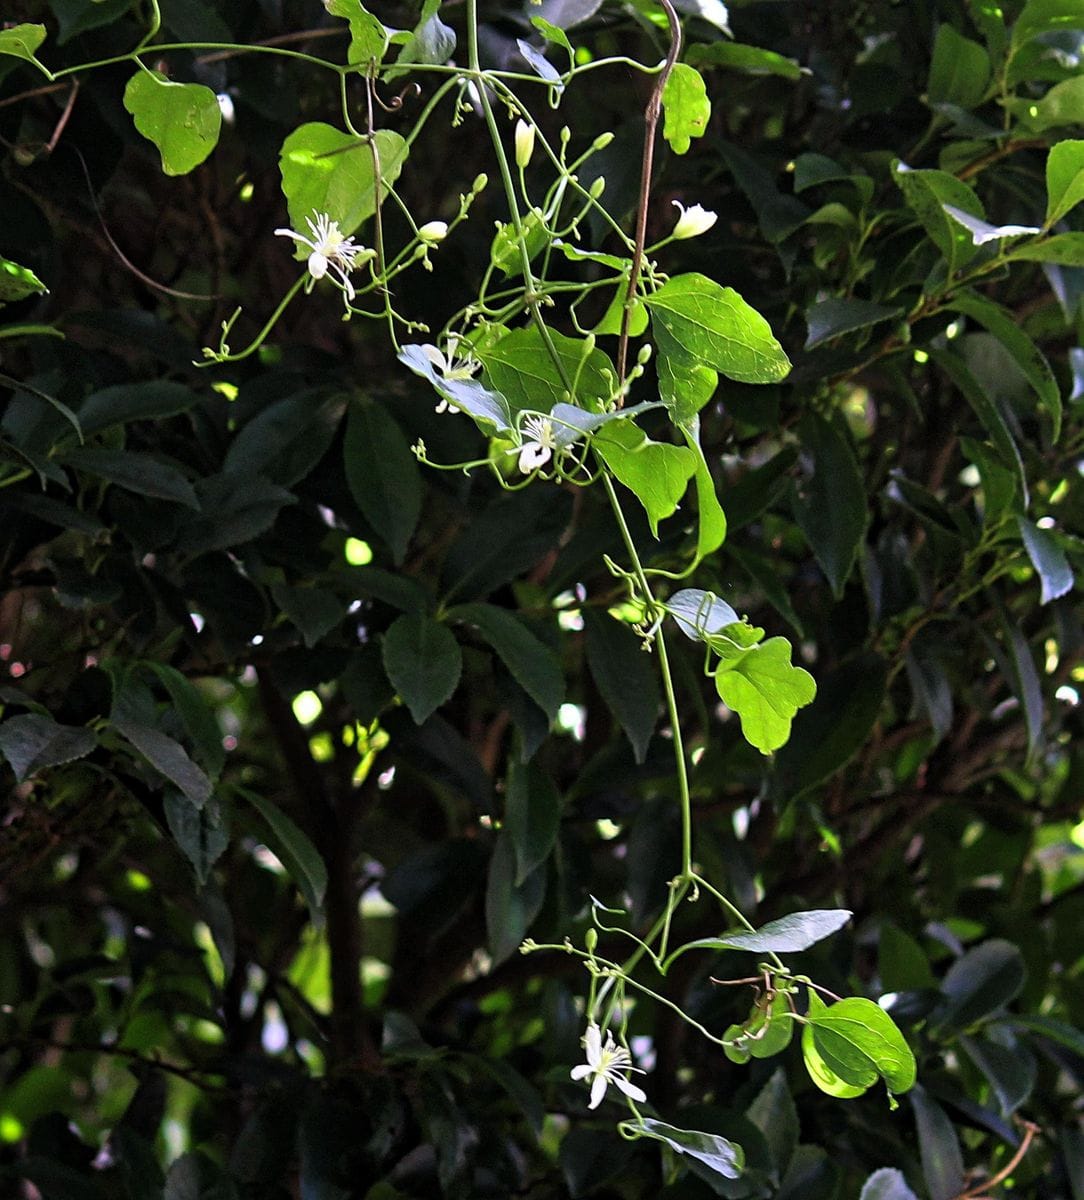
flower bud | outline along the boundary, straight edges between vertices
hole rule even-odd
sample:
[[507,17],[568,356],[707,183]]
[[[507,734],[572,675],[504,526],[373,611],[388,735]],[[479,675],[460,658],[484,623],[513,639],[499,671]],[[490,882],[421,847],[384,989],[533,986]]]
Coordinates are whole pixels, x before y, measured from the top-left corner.
[[641,346],[637,354],[637,363],[641,366],[646,366],[652,356],[653,348],[651,344],[648,343]]
[[592,150],[596,151],[600,151],[606,148],[614,139],[615,133],[608,131],[599,135],[592,144]]
[[597,930],[593,927],[589,927],[585,932],[584,941],[585,946],[589,954],[593,954],[597,946],[598,940]]
[[718,218],[716,213],[705,209],[699,204],[693,205],[687,208],[676,200],[672,202],[680,211],[680,216],[672,232],[672,237],[680,240],[698,236],[710,230],[715,224]]
[[488,184],[488,176],[484,173],[480,173],[475,179],[472,185],[471,191],[474,196],[478,195],[485,189]]
[[599,199],[605,190],[606,184],[604,177],[599,176],[592,183],[589,190],[589,194],[592,199]]
[[518,120],[516,125],[514,138],[515,150],[515,159],[518,167],[523,170],[530,162],[534,148],[536,130],[534,125],[529,125],[522,120]]
[[438,220],[433,220],[420,227],[418,231],[418,238],[427,245],[435,245],[444,239],[448,232],[448,226],[446,222]]

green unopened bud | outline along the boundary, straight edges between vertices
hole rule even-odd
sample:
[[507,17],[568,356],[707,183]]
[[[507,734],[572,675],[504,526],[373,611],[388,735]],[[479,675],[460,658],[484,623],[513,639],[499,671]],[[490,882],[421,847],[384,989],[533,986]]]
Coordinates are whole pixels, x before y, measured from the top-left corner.
[[597,930],[593,927],[589,927],[585,933],[584,940],[585,948],[589,954],[593,954],[597,946],[598,940]]
[[592,183],[589,190],[589,194],[593,200],[600,198],[605,190],[606,182],[602,176],[598,176]]
[[652,356],[653,348],[651,344],[645,344],[639,348],[637,355],[637,363],[641,366],[646,366]]
[[476,177],[472,185],[471,192],[474,196],[478,195],[485,189],[488,184],[488,176],[484,173],[479,173]]
[[592,150],[597,151],[605,149],[614,139],[615,133],[608,131],[599,135],[592,144]]
[[536,132],[535,126],[520,120],[516,123],[514,139],[515,151],[515,158],[517,165],[520,169],[526,168],[530,161],[533,154]]
[[438,220],[428,222],[418,229],[418,237],[424,243],[431,245],[438,243],[446,237],[448,232],[448,226],[446,222]]
[[571,138],[571,130],[567,125],[562,127],[560,134],[560,138],[562,145],[567,145]]

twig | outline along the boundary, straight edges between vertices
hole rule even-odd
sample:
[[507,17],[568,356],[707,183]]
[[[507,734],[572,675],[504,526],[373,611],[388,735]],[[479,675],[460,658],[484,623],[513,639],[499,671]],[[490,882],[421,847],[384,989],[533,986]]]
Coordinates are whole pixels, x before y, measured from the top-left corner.
[[47,154],[52,154],[71,116],[80,86],[80,82],[77,78],[72,81],[72,86],[64,108],[51,137],[46,145],[45,150]]
[[[666,13],[671,40],[669,49],[661,71],[656,80],[645,111],[645,131],[634,250],[622,318],[617,357],[618,383],[623,383],[626,377],[628,345],[631,315],[643,262],[652,179],[655,142],[664,89],[682,49],[681,26],[671,0],[658,0]],[[619,408],[624,402],[620,393],[617,401]]]
[[987,1181],[967,1189],[955,1196],[951,1200],[993,1200],[993,1198],[984,1194],[1010,1176],[1025,1156],[1035,1136],[1041,1132],[1041,1127],[1029,1121],[1020,1120],[1025,1132],[1021,1144],[1005,1167]]

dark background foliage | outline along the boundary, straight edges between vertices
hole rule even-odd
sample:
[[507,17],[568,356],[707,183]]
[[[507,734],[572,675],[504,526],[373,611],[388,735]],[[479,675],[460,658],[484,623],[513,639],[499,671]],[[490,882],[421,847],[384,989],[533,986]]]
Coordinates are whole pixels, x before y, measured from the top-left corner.
[[[1084,1197],[1084,992],[1080,606],[1065,581],[1084,529],[1078,267],[1021,263],[980,281],[1049,359],[1067,411],[1059,440],[1008,336],[950,308],[953,280],[892,171],[894,159],[968,179],[996,223],[1043,221],[1045,152],[1084,118],[1020,130],[958,80],[930,81],[936,38],[994,39],[988,5],[951,0],[733,3],[729,19],[737,43],[773,50],[742,71],[712,64],[721,31],[690,16],[689,59],[703,67],[714,106],[710,129],[685,158],[660,152],[650,237],[669,231],[674,197],[721,214],[708,236],[671,247],[666,270],[704,270],[765,313],[796,366],[779,387],[723,385],[701,419],[731,535],[694,579],[797,646],[820,691],[772,760],[750,748],[717,702],[692,644],[675,647],[680,706],[691,746],[698,862],[757,924],[799,908],[848,907],[849,930],[805,955],[811,975],[836,992],[884,997],[919,1057],[920,1087],[893,1113],[880,1095],[834,1102],[811,1087],[796,1053],[736,1067],[661,1007],[637,1006],[630,1031],[651,1047],[653,1105],[744,1144],[750,1166],[743,1180],[713,1184],[618,1136],[567,1073],[580,1056],[582,978],[567,955],[515,953],[525,934],[550,941],[585,926],[589,892],[648,925],[679,862],[675,783],[651,660],[607,610],[623,599],[601,558],[623,552],[602,494],[537,485],[506,495],[489,475],[423,472],[407,449],[421,435],[434,459],[471,458],[479,440],[467,424],[434,414],[432,393],[397,364],[379,325],[343,321],[330,289],[296,300],[258,356],[205,371],[193,366],[238,302],[246,309],[230,340],[243,345],[295,277],[277,163],[281,141],[301,120],[338,120],[338,89],[298,62],[225,51],[169,52],[162,65],[231,97],[235,115],[212,158],[189,175],[168,179],[120,103],[130,63],[50,86],[13,58],[0,58],[0,254],[36,271],[50,293],[7,305],[0,326],[48,322],[65,335],[0,339],[0,781],[0,1193],[21,1197],[320,1198],[570,1196],[852,1198],[875,1169],[897,1167],[920,1196],[948,1200],[1009,1162],[1024,1135],[1015,1113],[1041,1130],[1011,1174],[1012,1195],[1057,1200]],[[585,146],[604,129],[617,135],[598,160],[611,206],[632,216],[648,79],[613,67],[577,80],[550,121]],[[166,39],[288,43],[342,61],[343,25],[306,0],[164,0]],[[127,52],[144,28],[128,0],[8,0],[3,20],[45,23],[52,69]],[[469,296],[500,213],[488,191],[433,261],[397,286],[398,307],[435,328]],[[399,188],[415,213],[447,220],[489,155],[470,118],[417,140]],[[413,713],[395,700],[387,663],[436,612],[463,657],[456,690]],[[575,46],[657,62],[664,49],[648,5],[562,2]],[[709,982],[745,965],[688,955],[663,985],[697,1019],[719,1030],[748,1011],[750,992]],[[1077,71],[1083,19],[1027,59],[1012,87],[1027,102]],[[529,28],[517,4],[484,5],[484,55],[509,64]],[[634,536],[651,560],[674,566],[690,541],[680,513],[655,542],[641,519]],[[419,15],[405,5],[374,5],[385,25],[412,29]],[[430,86],[379,121],[406,132]],[[683,936],[720,932],[702,905],[683,917]]]

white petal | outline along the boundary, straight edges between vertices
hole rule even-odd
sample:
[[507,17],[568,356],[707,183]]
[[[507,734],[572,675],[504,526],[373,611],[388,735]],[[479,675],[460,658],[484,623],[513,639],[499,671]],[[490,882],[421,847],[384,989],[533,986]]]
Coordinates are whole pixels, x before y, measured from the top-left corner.
[[[518,461],[518,466],[521,473],[528,474],[541,467],[553,457],[551,450],[537,442],[531,442],[524,445],[521,450]],[[590,1030],[595,1027],[588,1027],[588,1038],[590,1035]],[[588,1058],[592,1057],[588,1048]]]
[[604,1075],[598,1074],[595,1078],[592,1084],[590,1102],[588,1107],[592,1110],[598,1107],[604,1097],[607,1086],[607,1080]]
[[311,276],[315,279],[322,279],[326,274],[329,266],[328,259],[321,253],[315,249],[308,259],[308,269]]
[[593,1068],[587,1064],[580,1064],[572,1069],[570,1073],[573,1080],[578,1081],[583,1080],[593,1073]]
[[588,1025],[584,1039],[584,1046],[586,1051],[588,1063],[594,1067],[598,1067],[601,1057],[601,1032],[598,1025],[593,1022]]
[[646,1102],[647,1098],[645,1093],[639,1088],[619,1075],[614,1075],[611,1080],[624,1094],[635,1101],[642,1103]]

